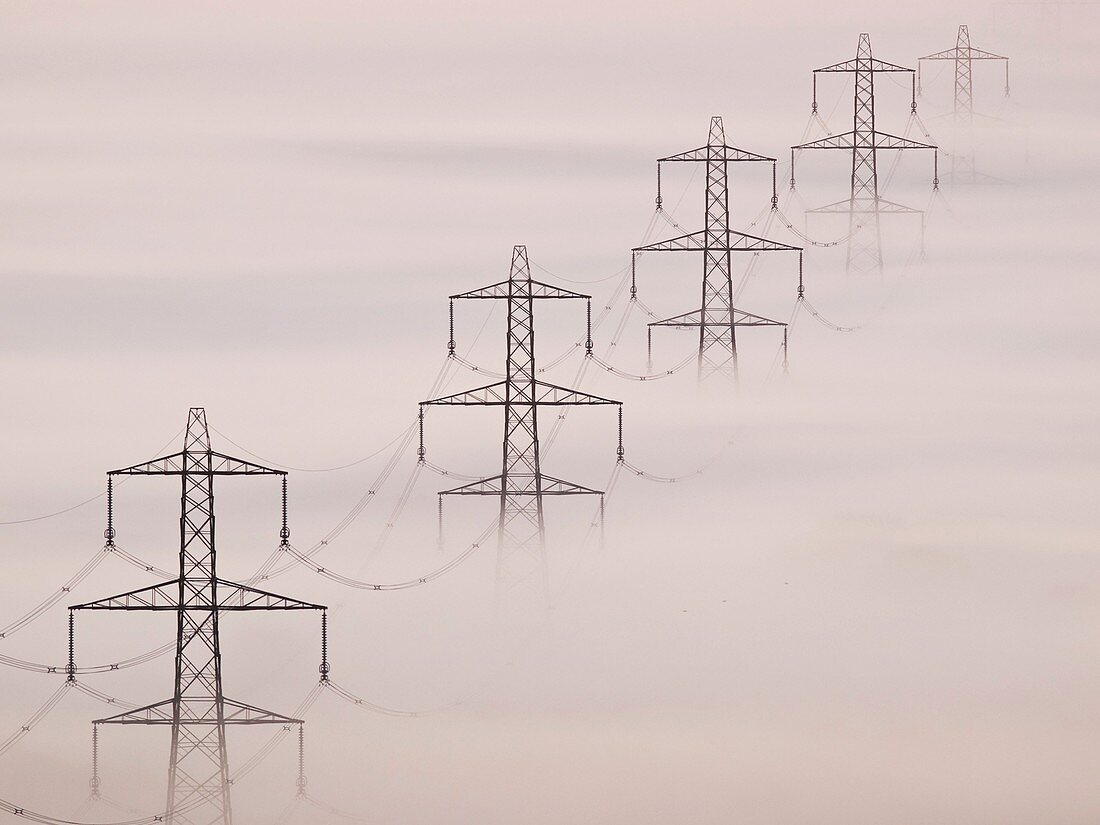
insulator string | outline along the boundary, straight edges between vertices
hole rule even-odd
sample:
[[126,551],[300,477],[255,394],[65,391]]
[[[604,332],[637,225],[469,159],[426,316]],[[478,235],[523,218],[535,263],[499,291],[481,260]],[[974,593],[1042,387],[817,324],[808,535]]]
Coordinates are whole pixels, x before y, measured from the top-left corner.
[[321,662],[319,668],[320,680],[323,684],[329,681],[330,666],[328,658],[328,632],[327,609],[322,611],[321,624]]
[[617,462],[623,462],[625,454],[623,444],[623,406],[620,402],[618,405],[618,444],[616,453],[617,457]]
[[418,463],[424,463],[426,452],[424,442],[424,405],[420,404],[418,410],[418,424],[419,442],[417,450]]
[[298,775],[296,783],[298,797],[304,797],[306,792],[307,781],[305,776],[304,723],[298,723]]
[[284,473],[281,483],[281,508],[282,522],[279,535],[280,535],[281,544],[287,543],[291,534],[288,525],[288,479]]
[[66,668],[67,677],[67,681],[71,683],[76,681],[75,648],[75,638],[74,634],[75,628],[75,612],[70,608],[68,619],[68,660]]
[[107,525],[104,534],[107,546],[112,546],[116,535],[113,523],[113,476],[107,475]]

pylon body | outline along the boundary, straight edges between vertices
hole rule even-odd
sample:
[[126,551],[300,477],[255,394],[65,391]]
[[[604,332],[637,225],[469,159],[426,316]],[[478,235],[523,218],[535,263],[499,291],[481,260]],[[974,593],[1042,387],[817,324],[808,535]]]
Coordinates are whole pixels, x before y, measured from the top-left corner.
[[973,122],[975,115],[973,81],[973,61],[994,60],[1005,61],[1004,95],[1009,96],[1008,58],[972,46],[968,26],[960,25],[958,29],[956,47],[918,58],[918,93],[921,89],[919,74],[924,61],[952,61],[954,69],[954,97],[952,114],[954,122],[954,144],[952,148],[949,179],[953,183],[974,183],[984,180],[995,180],[977,172],[972,143],[972,136],[968,128]]
[[[732,252],[790,251],[802,252],[800,248],[730,230],[728,163],[750,161],[773,163],[773,182],[775,159],[755,154],[727,145],[722,117],[711,117],[707,146],[659,159],[658,164],[673,162],[704,162],[706,169],[705,210],[703,231],[635,248],[632,252],[634,262],[640,252],[701,251],[703,255],[702,291],[700,309],[654,322],[650,326],[696,329],[698,333],[698,373],[700,380],[716,375],[735,377],[737,373],[736,327],[741,326],[786,326],[780,322],[742,311],[733,306]],[[660,190],[658,190],[658,210],[662,208]]]
[[[590,297],[532,280],[526,247],[515,246],[508,280],[485,288],[451,296],[451,300],[466,299],[499,299],[507,301],[506,372],[503,382],[458,394],[422,402],[422,406],[435,405],[503,406],[504,412],[501,473],[451,490],[440,491],[439,495],[491,495],[499,497],[497,579],[499,595],[523,584],[536,591],[543,602],[548,597],[549,577],[545,535],[544,497],[563,495],[604,495],[600,491],[545,475],[541,468],[538,409],[542,406],[587,405],[618,405],[622,403],[540,381],[536,377],[534,302],[540,299],[590,299]],[[590,337],[586,349],[592,350]]]
[[[855,75],[853,126],[851,131],[792,147],[791,185],[794,186],[795,149],[837,149],[851,151],[850,198],[809,211],[813,213],[847,214],[849,218],[846,264],[848,271],[882,273],[883,261],[880,216],[885,213],[900,214],[922,214],[917,210],[887,201],[880,195],[877,159],[877,152],[882,149],[937,149],[935,145],[921,143],[880,131],[876,126],[874,77],[880,72],[908,72],[913,74],[915,70],[878,60],[873,56],[869,34],[860,33],[855,59],[814,70],[814,94],[813,111],[817,112],[816,89],[816,73],[847,72]],[[912,111],[916,112],[916,86],[914,77]],[[938,172],[934,176],[934,186],[938,186]]]
[[[298,601],[218,578],[213,487],[215,475],[278,475],[286,473],[213,452],[204,409],[190,409],[183,450],[175,454],[109,473],[127,475],[178,475],[181,479],[179,577],[173,581],[76,606],[72,610],[134,610],[175,611],[177,622],[173,698],[98,721],[94,724],[137,724],[170,726],[171,735],[166,812],[171,825],[229,825],[232,821],[226,727],[232,724],[299,724],[303,722],[224,697],[218,614],[238,610],[325,610],[324,606]],[[113,527],[107,536],[113,542]]]

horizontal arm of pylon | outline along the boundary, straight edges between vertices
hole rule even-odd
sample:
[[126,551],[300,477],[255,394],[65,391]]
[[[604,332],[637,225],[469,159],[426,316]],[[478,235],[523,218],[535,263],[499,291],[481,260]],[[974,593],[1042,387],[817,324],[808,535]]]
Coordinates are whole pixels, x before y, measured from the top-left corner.
[[[850,150],[858,147],[855,142],[855,131],[848,132],[832,135],[802,144],[798,145],[793,145],[791,149],[845,149]],[[871,146],[861,148],[872,148]]]
[[542,491],[544,495],[603,495],[605,491],[590,488],[570,482],[543,475],[543,489]]
[[879,149],[937,149],[937,145],[918,142],[904,137],[897,136],[882,132],[876,131],[872,133],[874,141],[874,148]]
[[969,57],[972,60],[1008,60],[1008,57],[971,47]]
[[[775,162],[777,159],[749,152],[732,146],[724,145],[720,147],[710,147],[706,146],[658,159],[657,163],[670,162],[686,162],[716,160],[732,162],[753,161],[762,161]],[[708,151],[712,153],[708,156]]]
[[919,209],[907,206],[881,198],[878,201],[878,210],[879,214],[923,214],[924,210]]
[[507,385],[506,380],[497,383],[448,396],[442,397],[421,402],[422,405],[498,405],[506,403],[505,393]]
[[700,231],[635,248],[631,252],[700,251],[708,248],[717,251],[744,252],[767,251],[800,251],[800,247],[794,246],[728,229],[725,233],[725,245],[707,244],[708,233]]
[[849,198],[816,208],[807,210],[807,213],[822,214],[920,214],[924,211],[879,198],[877,201],[870,198],[853,200]]
[[[704,326],[701,309],[657,321],[649,323],[648,326],[663,326],[681,328],[696,328]],[[770,319],[733,308],[733,326],[766,326],[771,325],[786,326],[786,323]],[[717,326],[711,322],[710,326]]]
[[[521,481],[529,479],[530,483],[513,484],[508,491],[508,496],[543,495],[600,495],[604,492],[548,476],[542,475],[541,491],[534,482],[534,476],[522,476]],[[486,478],[444,491],[440,491],[438,495],[502,495],[502,475]],[[517,476],[513,475],[513,481]]]
[[[223,611],[272,610],[326,610],[324,605],[308,603],[232,582],[218,579],[216,583],[217,603],[212,605],[207,598],[208,585],[201,581],[184,583],[184,610],[209,611],[215,609]],[[96,601],[70,606],[71,610],[127,610],[172,611],[180,609],[179,598],[180,581],[176,579],[171,581],[101,599]]]
[[[286,471],[266,467],[249,461],[210,451],[210,472],[215,475],[286,475]],[[184,473],[184,453],[180,452],[129,467],[109,471],[107,475],[178,475]]]
[[[223,717],[220,721],[226,724],[301,724],[303,720],[287,716],[232,700],[222,698]],[[110,717],[94,720],[93,724],[114,724],[173,725],[173,700],[169,699],[161,702],[127,711]],[[189,699],[185,697],[181,701],[180,725],[219,725],[217,702],[213,697],[201,699]]]
[[970,49],[961,49],[956,47],[924,56],[919,58],[919,60],[955,60],[960,58],[974,60],[1008,60],[1008,57],[999,55],[983,50],[971,47]]
[[[858,65],[859,61],[852,59],[813,70],[815,73],[830,72],[854,72],[858,70]],[[872,72],[912,72],[913,69],[886,62],[873,57],[870,62]]]
[[952,48],[918,58],[918,60],[954,60],[959,58],[965,50],[960,50],[957,46]]
[[[463,299],[500,299],[510,297],[509,289],[511,284],[516,284],[522,287],[530,286],[530,297],[535,298],[570,299],[591,299],[590,295],[578,293],[534,280],[525,281],[505,281],[482,288],[463,293],[449,296],[452,300]],[[513,286],[511,297],[515,297],[516,293]]]
[[585,393],[578,390],[562,387],[540,381],[535,381],[534,403],[538,405],[617,405],[623,402]]
[[327,610],[326,605],[305,602],[245,585],[217,579],[217,602],[219,611],[282,610]]

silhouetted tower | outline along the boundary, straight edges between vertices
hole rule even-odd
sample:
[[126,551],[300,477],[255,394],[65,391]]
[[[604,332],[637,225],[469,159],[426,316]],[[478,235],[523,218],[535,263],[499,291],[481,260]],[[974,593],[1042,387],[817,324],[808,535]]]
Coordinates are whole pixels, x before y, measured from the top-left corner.
[[[813,213],[847,213],[849,217],[849,235],[847,247],[847,269],[866,272],[881,272],[883,262],[879,214],[922,214],[917,210],[887,201],[879,195],[877,152],[882,149],[932,149],[935,153],[933,186],[938,187],[938,150],[936,146],[885,133],[875,127],[874,75],[883,72],[908,72],[913,76],[915,70],[882,61],[873,57],[869,34],[860,33],[856,59],[813,70],[813,111],[817,113],[817,73],[854,72],[855,83],[853,130],[791,147],[791,188],[795,186],[795,150],[808,149],[848,150],[852,153],[850,198],[809,211]],[[916,113],[916,83],[914,75],[911,111]]]
[[451,296],[451,331],[448,351],[454,357],[453,301],[463,299],[500,299],[508,301],[506,376],[501,382],[460,393],[421,402],[419,459],[423,461],[426,454],[423,443],[423,407],[428,405],[501,406],[505,409],[501,473],[438,494],[499,496],[497,591],[526,582],[540,581],[544,595],[549,593],[543,503],[544,496],[589,495],[603,496],[604,492],[545,475],[541,470],[538,422],[538,407],[573,405],[617,405],[619,409],[619,434],[618,459],[622,461],[622,403],[543,382],[536,378],[534,302],[539,299],[583,299],[589,302],[586,353],[592,353],[590,297],[532,280],[525,246],[514,246],[509,279],[477,290]]
[[[669,327],[697,329],[699,338],[698,369],[700,380],[715,374],[737,376],[737,358],[735,328],[739,326],[780,326],[786,328],[786,324],[736,309],[734,305],[731,259],[732,252],[798,251],[801,283],[801,248],[730,230],[728,168],[730,162],[772,162],[772,206],[776,206],[775,179],[775,159],[755,154],[727,145],[721,117],[712,117],[707,146],[659,159],[657,163],[658,175],[657,209],[662,210],[661,183],[661,163],[699,162],[706,163],[705,228],[701,231],[635,248],[632,252],[632,278],[638,252],[703,252],[702,300],[700,309],[651,323],[648,327]],[[631,297],[636,296],[636,284],[632,282]]]
[[[174,693],[170,699],[97,721],[93,724],[165,725],[172,729],[166,819],[172,825],[229,825],[231,821],[230,786],[225,728],[229,725],[303,724],[298,720],[224,697],[218,616],[228,611],[295,610],[326,610],[326,606],[303,602],[221,579],[217,576],[214,507],[214,476],[247,475],[275,475],[283,478],[283,525],[280,535],[284,544],[290,536],[286,521],[286,473],[212,451],[204,408],[190,409],[182,452],[108,473],[109,497],[111,480],[116,475],[178,475],[182,482],[178,579],[73,607],[69,610],[175,611],[177,619]],[[106,539],[114,544],[113,511],[109,506]],[[322,680],[327,678],[327,660],[321,666]],[[70,679],[76,669],[70,660]]]
[[[918,95],[922,92],[921,79],[922,62],[928,60],[938,61],[949,60],[954,61],[955,79],[953,118],[956,127],[965,127],[972,123],[975,114],[974,107],[972,64],[974,60],[999,60],[1005,63],[1004,93],[1007,98],[1009,91],[1008,58],[972,47],[967,25],[959,25],[956,47],[919,58],[917,75]],[[953,183],[960,182],[973,183],[982,180],[996,180],[976,172],[972,136],[963,128],[956,128],[950,159],[949,180]]]
[[972,118],[974,111],[973,97],[972,62],[976,60],[997,60],[1004,61],[1005,76],[1004,81],[1004,95],[1009,96],[1009,58],[976,48],[971,46],[967,25],[959,25],[956,47],[918,58],[917,83],[918,96],[922,91],[921,78],[922,61],[933,61],[950,60],[954,62],[955,74],[955,95],[953,112],[956,120],[968,121]]

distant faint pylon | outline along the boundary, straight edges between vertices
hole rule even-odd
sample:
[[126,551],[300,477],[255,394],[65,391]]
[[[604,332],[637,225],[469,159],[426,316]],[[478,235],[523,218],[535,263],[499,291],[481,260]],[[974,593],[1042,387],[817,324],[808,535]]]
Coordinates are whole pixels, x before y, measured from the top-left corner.
[[956,47],[918,58],[917,83],[918,96],[922,91],[921,70],[923,61],[953,61],[955,72],[953,118],[956,129],[955,138],[950,157],[949,181],[953,183],[975,183],[981,181],[995,181],[997,179],[977,173],[971,136],[965,128],[974,121],[973,60],[998,60],[1004,62],[1004,96],[1009,96],[1009,58],[972,47],[967,25],[959,25]]

